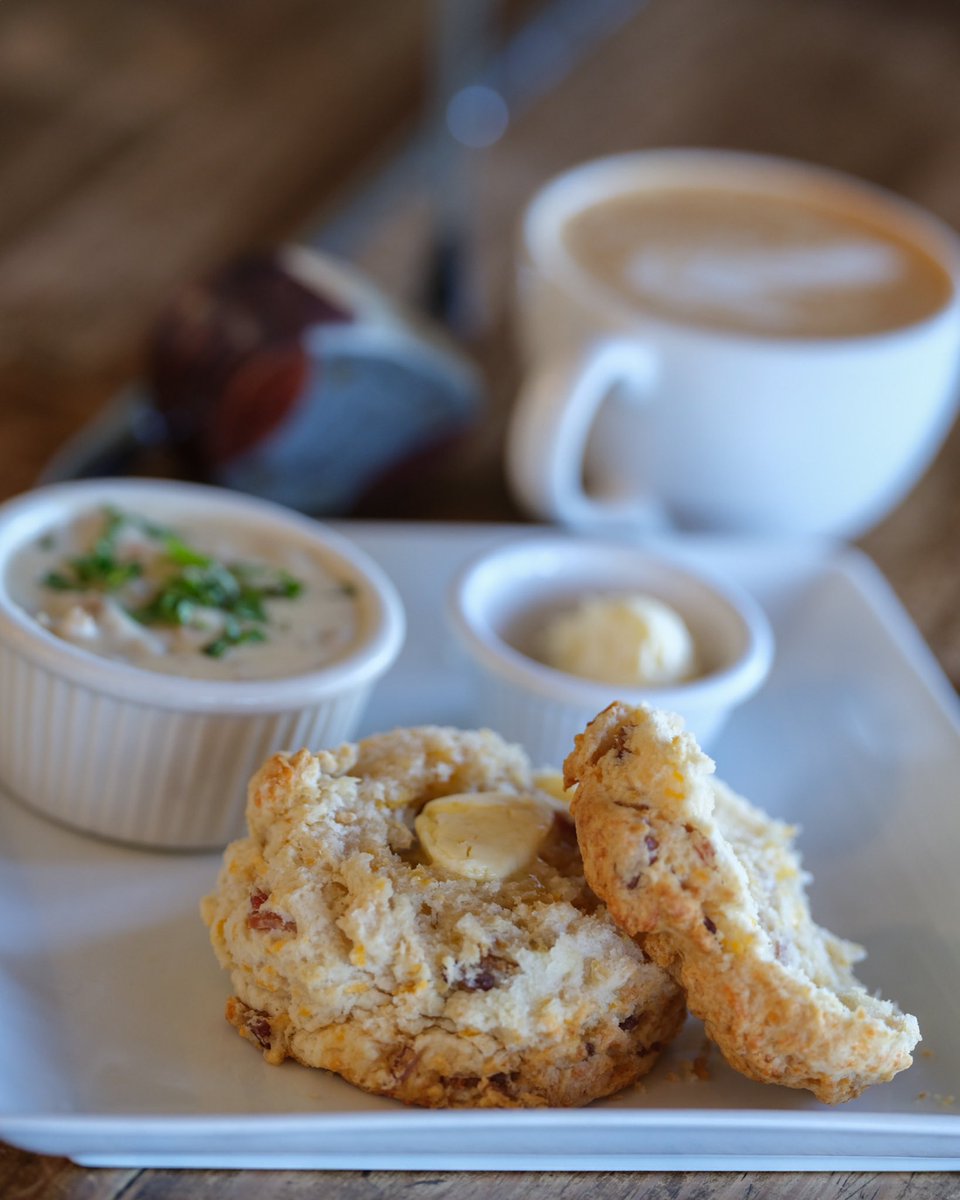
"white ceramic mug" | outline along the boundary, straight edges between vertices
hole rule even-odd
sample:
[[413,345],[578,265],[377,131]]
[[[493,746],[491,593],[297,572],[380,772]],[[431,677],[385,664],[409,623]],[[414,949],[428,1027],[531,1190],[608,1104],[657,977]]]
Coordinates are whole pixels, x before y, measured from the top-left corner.
[[[532,201],[523,218],[519,294],[519,328],[527,375],[512,416],[507,443],[507,475],[516,497],[532,514],[584,531],[630,531],[667,526],[744,532],[857,536],[888,513],[919,479],[940,446],[955,416],[960,345],[960,241],[948,227],[920,209],[871,185],[807,164],[722,151],[658,150],[604,159],[577,168],[550,182]],[[946,281],[943,303],[930,315],[891,330],[846,336],[782,336],[723,330],[658,316],[606,285],[573,257],[562,234],[571,217],[616,196],[650,189],[707,190],[808,202],[880,228],[942,267]]]

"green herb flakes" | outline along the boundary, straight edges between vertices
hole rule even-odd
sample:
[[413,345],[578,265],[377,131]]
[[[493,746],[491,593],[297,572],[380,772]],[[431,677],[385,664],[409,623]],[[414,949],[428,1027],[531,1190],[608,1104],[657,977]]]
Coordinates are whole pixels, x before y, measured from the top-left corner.
[[263,642],[267,639],[263,630],[254,626],[240,627],[233,626],[228,623],[223,633],[214,640],[203,647],[203,653],[214,658],[220,658],[232,647],[245,643]]
[[[303,583],[287,572],[252,563],[225,564],[194,548],[175,531],[115,509],[104,509],[104,526],[90,553],[67,560],[60,569],[49,572],[41,581],[43,586],[58,591],[72,590],[114,592],[135,579],[142,580],[145,598],[125,610],[141,624],[201,628],[212,625],[211,614],[221,614],[222,628],[210,642],[201,647],[203,653],[217,659],[239,644],[265,642],[269,616],[264,602],[269,599],[295,599],[303,593]],[[118,558],[117,538],[124,527],[133,527],[161,548],[156,563],[151,563],[148,576],[141,562]]]

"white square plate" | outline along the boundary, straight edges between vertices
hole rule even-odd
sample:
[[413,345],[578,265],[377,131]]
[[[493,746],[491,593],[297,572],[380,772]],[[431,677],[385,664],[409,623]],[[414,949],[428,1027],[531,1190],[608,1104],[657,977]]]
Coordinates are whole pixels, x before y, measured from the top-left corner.
[[[689,1069],[703,1038],[695,1021],[642,1085],[579,1111],[421,1111],[366,1095],[335,1077],[290,1063],[270,1068],[221,1019],[228,983],[214,961],[196,907],[214,882],[218,856],[149,853],[110,846],[57,827],[0,796],[0,1010],[4,1015],[4,1047],[0,1062],[0,1139],[90,1165],[439,1169],[602,1169],[939,1170],[960,1168],[960,777],[960,705],[925,645],[875,568],[856,552],[817,543],[796,545],[685,539],[662,542],[663,548],[695,565],[727,573],[753,592],[768,611],[778,643],[774,668],[765,689],[733,717],[713,751],[724,779],[768,810],[802,825],[801,848],[813,876],[814,917],[870,950],[860,977],[917,1015],[925,1038],[912,1069],[837,1110],[802,1093],[751,1083],[728,1070],[713,1053],[704,1081]],[[340,524],[393,575],[407,606],[410,630],[404,653],[373,699],[363,731],[428,722],[471,725],[470,678],[442,633],[444,591],[455,568],[480,548],[524,531],[505,527]]]

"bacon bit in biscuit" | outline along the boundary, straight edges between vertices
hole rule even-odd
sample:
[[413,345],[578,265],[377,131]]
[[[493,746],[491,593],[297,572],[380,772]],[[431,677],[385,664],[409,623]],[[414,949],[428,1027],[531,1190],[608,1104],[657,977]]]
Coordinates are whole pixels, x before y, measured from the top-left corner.
[[272,1028],[265,1016],[252,1019],[247,1023],[247,1027],[255,1039],[266,1049],[271,1048]]
[[403,1085],[416,1068],[422,1056],[423,1051],[415,1051],[412,1046],[404,1046],[394,1058],[390,1066],[396,1085]]
[[253,930],[262,931],[280,930],[284,932],[297,933],[297,925],[295,921],[271,910],[262,910],[250,913],[247,918],[247,927]]
[[717,934],[717,927],[711,918],[705,915],[703,919],[704,927],[712,934]]
[[448,1076],[445,1081],[449,1087],[456,1090],[476,1088],[480,1082],[480,1076]]
[[261,1047],[267,1050],[271,1049],[272,1031],[268,1013],[255,1009],[241,1001],[236,997],[231,997],[227,1002],[225,1015],[229,1023],[235,1026],[243,1036],[258,1043]]
[[260,931],[280,930],[284,932],[297,933],[297,927],[296,922],[272,910],[264,910],[262,906],[269,898],[267,893],[257,888],[250,897],[250,912],[247,917],[246,924],[249,929]]
[[471,977],[469,981],[465,981],[463,985],[464,989],[468,991],[481,991],[485,992],[490,990],[497,986],[499,979],[498,975],[492,970],[484,969],[477,972]]
[[[627,755],[626,743],[630,735],[630,729],[624,726],[609,735],[599,743],[590,760],[593,765],[598,764],[602,758],[612,751],[619,762]],[[565,789],[569,789],[579,782],[565,771],[563,780]]]
[[708,838],[704,835],[694,826],[686,822],[683,827],[690,839],[692,848],[704,864],[713,861],[716,853],[715,848]]
[[453,983],[454,990],[479,991],[485,992],[500,986],[518,970],[518,965],[511,960],[492,954],[487,954],[482,957],[476,965],[464,968],[462,978]]
[[484,992],[500,986],[518,970],[517,963],[497,955],[485,955],[480,959],[475,972],[463,983],[467,990],[474,991],[479,990]]
[[658,859],[658,848],[659,844],[656,838],[652,835],[647,834],[645,838],[644,842],[649,854],[649,865],[654,865]]

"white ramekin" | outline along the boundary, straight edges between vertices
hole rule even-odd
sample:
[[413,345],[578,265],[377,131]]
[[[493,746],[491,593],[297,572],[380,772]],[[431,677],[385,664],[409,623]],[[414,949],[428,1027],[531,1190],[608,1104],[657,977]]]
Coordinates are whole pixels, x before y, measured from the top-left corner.
[[[311,519],[274,504],[224,490],[169,481],[123,479],[57,484],[20,495],[0,506],[0,783],[25,804],[73,827],[126,843],[178,849],[218,848],[242,831],[246,782],[263,760],[276,750],[337,744],[353,734],[370,691],[399,653],[405,630],[403,609],[395,588],[378,566],[348,540]],[[192,518],[211,518],[310,551],[356,587],[361,632],[349,651],[329,665],[300,675],[248,682],[199,680],[153,672],[96,656],[49,633],[10,597],[11,563],[19,549],[80,514],[110,504],[180,528],[189,536]]]
[[[615,699],[679,712],[702,746],[709,746],[732,709],[759,690],[769,671],[774,647],[769,623],[759,605],[739,587],[682,566],[663,555],[625,545],[555,535],[519,537],[472,560],[457,574],[448,597],[448,612],[454,629],[476,669],[476,715],[479,721],[524,746],[535,763],[558,768],[589,721]],[[526,653],[536,630],[551,614],[586,594],[638,592],[654,596],[676,609],[690,627],[703,671],[693,680],[668,686],[627,688],[595,682],[553,669]]]

